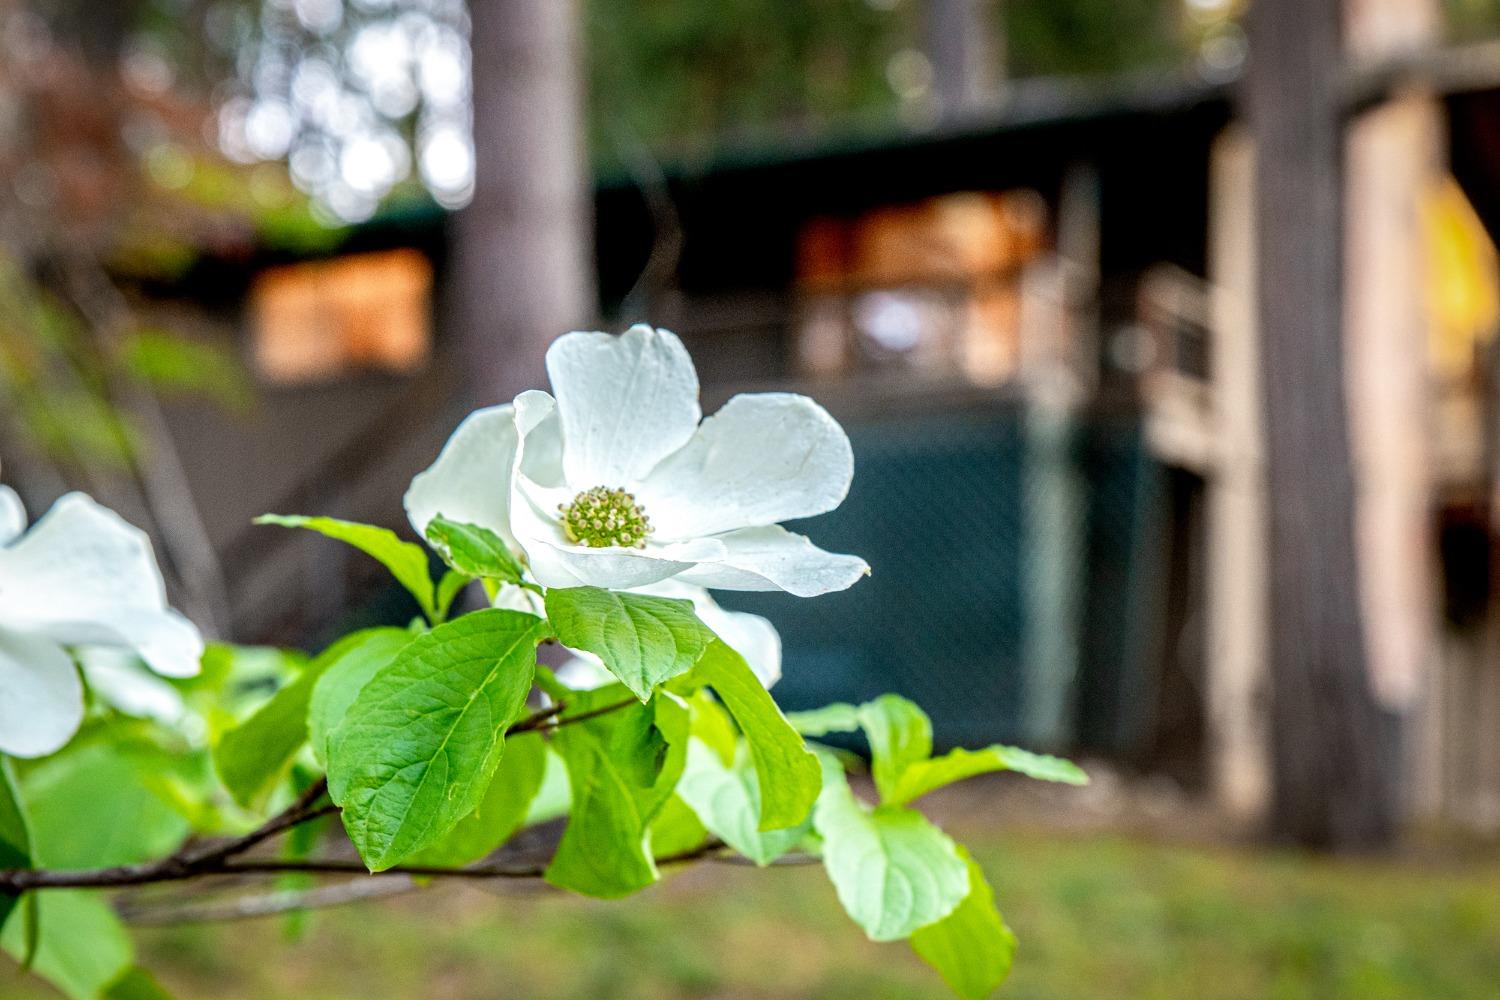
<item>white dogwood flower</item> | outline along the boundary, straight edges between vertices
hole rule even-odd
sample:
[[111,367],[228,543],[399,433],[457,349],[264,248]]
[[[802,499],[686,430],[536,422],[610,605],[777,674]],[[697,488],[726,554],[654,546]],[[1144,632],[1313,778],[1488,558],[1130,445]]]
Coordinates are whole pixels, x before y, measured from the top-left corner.
[[75,649],[75,654],[85,682],[94,696],[121,713],[139,718],[151,719],[167,726],[179,726],[188,715],[187,703],[178,689],[159,676],[141,668],[138,656],[127,648],[94,646]]
[[0,752],[20,757],[41,757],[61,748],[81,724],[84,708],[82,683],[69,648],[116,647],[132,651],[155,672],[172,678],[197,674],[204,643],[195,626],[167,606],[164,584],[146,535],[82,493],[65,495],[29,532],[23,506],[14,491],[0,485]]
[[[636,592],[656,596],[691,600],[700,621],[743,657],[757,678],[769,689],[781,678],[782,646],[779,634],[770,621],[758,615],[728,610],[720,606],[705,589],[671,580],[638,588]],[[598,657],[585,651],[570,650],[574,657],[556,670],[558,679],[568,686],[577,689],[589,689],[609,683],[615,679]]]
[[570,333],[552,343],[545,362],[556,397],[540,391],[523,392],[512,404],[476,411],[459,426],[432,467],[417,476],[405,498],[409,517],[419,533],[438,515],[492,529],[524,554],[533,578],[546,587],[592,586],[630,590],[670,579],[705,587],[734,590],[780,590],[806,597],[846,589],[869,571],[863,559],[822,551],[779,523],[831,511],[844,500],[853,474],[852,452],[845,432],[823,408],[805,396],[786,393],[740,394],[702,423],[697,375],[686,350],[675,334],[641,325],[621,334]]

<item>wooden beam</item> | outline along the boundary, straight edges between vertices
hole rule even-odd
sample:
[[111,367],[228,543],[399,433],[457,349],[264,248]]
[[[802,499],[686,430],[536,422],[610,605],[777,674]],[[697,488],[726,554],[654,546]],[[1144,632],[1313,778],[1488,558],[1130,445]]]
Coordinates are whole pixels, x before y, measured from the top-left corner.
[[1420,47],[1385,55],[1347,60],[1339,81],[1340,99],[1346,116],[1357,115],[1402,94],[1414,91],[1442,95],[1500,89],[1500,39],[1456,45]]

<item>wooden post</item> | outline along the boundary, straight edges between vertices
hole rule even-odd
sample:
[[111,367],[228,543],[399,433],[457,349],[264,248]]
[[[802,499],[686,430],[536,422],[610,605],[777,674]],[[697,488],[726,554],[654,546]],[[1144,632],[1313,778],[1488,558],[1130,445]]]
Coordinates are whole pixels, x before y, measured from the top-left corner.
[[1021,376],[1025,387],[1022,562],[1024,575],[1026,698],[1022,726],[1028,741],[1038,746],[1063,747],[1074,735],[1085,551],[1084,492],[1077,463],[1078,407],[1093,373],[1082,369],[1082,359],[1095,355],[1099,269],[1098,178],[1087,168],[1073,167],[1067,175],[1059,205],[1058,254],[1049,266],[1029,267],[1023,277],[1021,313]]
[[474,0],[470,3],[476,182],[472,203],[458,216],[451,246],[451,334],[458,339],[471,406],[509,400],[517,391],[542,383],[542,356],[551,340],[568,330],[587,327],[597,310],[590,245],[591,194],[582,127],[582,94],[578,10],[571,0]]
[[[1442,108],[1431,91],[1408,84],[1386,102],[1349,122],[1346,135],[1345,290],[1345,335],[1353,463],[1357,497],[1356,542],[1369,674],[1376,703],[1403,720],[1400,772],[1404,788],[1400,811],[1407,816],[1430,805],[1430,782],[1420,771],[1425,766],[1418,699],[1436,693],[1436,547],[1433,529],[1433,411],[1430,390],[1427,249],[1421,209],[1444,177]],[[1345,58],[1350,65],[1367,65],[1408,55],[1438,42],[1440,15],[1438,0],[1347,0]]]
[[1386,844],[1396,828],[1398,767],[1394,718],[1378,706],[1370,691],[1355,539],[1356,493],[1349,446],[1343,338],[1343,130],[1340,98],[1342,9],[1337,0],[1256,0],[1248,19],[1253,54],[1245,94],[1256,145],[1257,308],[1260,325],[1268,489],[1269,655],[1273,791],[1270,818],[1273,835],[1308,846],[1358,849]]
[[1266,520],[1267,515],[1259,352],[1255,309],[1254,148],[1243,127],[1236,125],[1216,140],[1211,160],[1210,263],[1212,345],[1209,351],[1217,444],[1214,467],[1208,480],[1206,670],[1210,766],[1215,800],[1236,823],[1248,829],[1261,827],[1266,819],[1271,789],[1268,709]]

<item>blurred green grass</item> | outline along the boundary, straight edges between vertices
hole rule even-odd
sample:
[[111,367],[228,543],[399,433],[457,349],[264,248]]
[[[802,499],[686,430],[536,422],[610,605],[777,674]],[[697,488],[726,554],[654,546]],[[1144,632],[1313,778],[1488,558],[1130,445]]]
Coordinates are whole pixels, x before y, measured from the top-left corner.
[[[954,832],[974,847],[1021,942],[1016,969],[1001,996],[1029,1000],[1159,1000],[1485,998],[1500,996],[1500,856],[1491,851],[1462,860],[1330,860],[1237,847],[1183,846],[1127,836],[958,827]],[[610,998],[664,1000],[671,998],[935,998],[947,996],[939,980],[901,945],[872,945],[844,918],[820,868],[782,867],[762,872],[731,865],[702,865],[676,874],[630,903],[600,903],[510,887],[492,891],[449,883],[411,896],[320,912],[296,935],[283,917],[209,926],[140,929],[141,958],[181,1000],[382,1000],[386,998]],[[51,996],[43,987],[0,968],[0,996],[22,1000]]]

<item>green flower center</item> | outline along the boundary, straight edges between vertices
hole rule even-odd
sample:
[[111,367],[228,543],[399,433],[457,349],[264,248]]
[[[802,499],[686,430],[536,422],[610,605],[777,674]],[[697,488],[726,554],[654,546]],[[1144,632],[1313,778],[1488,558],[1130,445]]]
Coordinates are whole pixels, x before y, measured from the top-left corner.
[[610,547],[645,548],[645,540],[652,532],[651,522],[633,496],[622,489],[599,486],[578,493],[570,504],[558,504],[564,531],[570,541],[597,548]]

